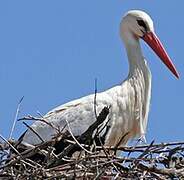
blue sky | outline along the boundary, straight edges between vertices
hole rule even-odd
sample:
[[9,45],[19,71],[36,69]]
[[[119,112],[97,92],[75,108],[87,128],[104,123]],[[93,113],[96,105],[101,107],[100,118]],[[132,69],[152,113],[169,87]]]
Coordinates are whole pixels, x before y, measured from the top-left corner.
[[[128,70],[128,64],[125,50],[119,36],[119,25],[122,15],[127,11],[131,9],[142,9],[149,13],[152,17],[155,23],[155,30],[160,38],[177,68],[180,74],[180,80],[177,80],[165,67],[151,50],[143,43],[144,54],[149,63],[153,78],[152,90],[152,94],[147,135],[148,142],[154,139],[158,142],[184,140],[184,135],[183,131],[184,123],[183,112],[184,108],[183,104],[184,100],[184,83],[183,34],[184,30],[183,11],[184,2],[180,1],[166,1],[128,0],[95,0],[91,1],[81,0],[65,0],[61,1],[57,0],[53,1],[43,0],[37,1],[34,0],[30,1],[0,1],[0,123],[0,132],[3,136],[8,137],[13,121],[18,102],[22,96],[26,96],[23,100],[19,117],[29,114],[36,115],[37,110],[44,114],[49,110],[56,106],[77,98],[87,95],[94,92],[94,79],[98,78],[98,91],[102,91],[118,84],[127,76]],[[20,121],[16,126],[14,136],[16,138],[26,129]]]

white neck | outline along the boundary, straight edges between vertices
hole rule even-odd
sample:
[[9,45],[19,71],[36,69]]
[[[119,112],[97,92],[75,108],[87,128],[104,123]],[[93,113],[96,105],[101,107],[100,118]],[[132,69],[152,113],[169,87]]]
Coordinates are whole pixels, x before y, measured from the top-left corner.
[[135,97],[132,97],[136,99],[136,108],[139,109],[139,114],[138,116],[142,122],[140,129],[142,135],[146,130],[148,113],[151,94],[151,74],[146,62],[142,54],[140,43],[138,38],[134,37],[134,35],[128,31],[125,31],[122,36],[123,41],[124,41],[127,52],[127,54],[129,62],[129,73],[127,81],[128,81],[134,90],[135,94]]
[[135,36],[131,33],[127,31],[123,34],[122,38],[124,42],[126,49],[129,62],[129,77],[133,76],[137,70],[137,69],[145,71],[145,62],[144,58],[142,54],[140,43],[138,38],[134,37]]

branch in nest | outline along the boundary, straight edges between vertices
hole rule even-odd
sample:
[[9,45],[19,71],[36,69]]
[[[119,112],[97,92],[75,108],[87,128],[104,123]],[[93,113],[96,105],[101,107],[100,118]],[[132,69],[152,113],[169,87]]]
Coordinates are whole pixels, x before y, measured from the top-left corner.
[[[5,138],[1,137],[5,142],[4,144],[0,142],[0,155],[2,154],[0,161],[0,178],[18,179],[30,179],[37,178],[44,179],[65,178],[88,179],[163,179],[184,179],[184,142],[177,142],[161,143],[155,144],[153,140],[149,145],[139,145],[137,144],[133,146],[119,147],[119,142],[115,147],[97,146],[91,151],[89,150],[92,142],[94,134],[98,136],[100,131],[96,131],[100,125],[100,129],[108,124],[104,122],[109,112],[109,107],[104,107],[104,108],[97,118],[97,120],[79,137],[74,137],[71,131],[67,131],[59,134],[50,141],[42,143],[36,146],[21,152],[17,150],[16,142],[8,141]],[[101,154],[98,152],[105,149],[107,152],[112,150],[114,151],[118,150],[122,151],[122,157],[116,157],[115,155],[105,154]],[[59,155],[53,153],[53,147],[59,142],[64,143],[64,147]],[[44,155],[44,161],[34,161],[30,158],[38,153]],[[70,157],[74,152],[79,151],[81,152],[85,150],[86,153],[77,159]],[[12,149],[16,152],[6,160],[4,155],[8,150],[7,148]],[[119,140],[121,141],[124,137]]]
[[74,137],[75,144],[71,144],[64,149],[58,156],[59,160],[55,161],[56,162],[51,162],[51,165],[57,165],[61,163],[62,162],[62,158],[66,156],[70,156],[75,152],[79,150],[79,148],[81,148],[86,151],[86,152],[91,154],[92,153],[87,150],[85,150],[83,146],[80,144],[83,143],[85,144],[93,139],[92,138],[94,132],[98,127],[98,126],[104,122],[106,118],[109,113],[109,109],[108,107],[104,107],[101,112],[97,118],[97,119],[83,134],[76,139]]

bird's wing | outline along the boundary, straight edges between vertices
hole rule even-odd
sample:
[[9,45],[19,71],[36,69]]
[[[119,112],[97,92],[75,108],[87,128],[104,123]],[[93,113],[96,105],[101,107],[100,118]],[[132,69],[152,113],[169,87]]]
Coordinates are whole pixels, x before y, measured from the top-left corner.
[[[92,123],[96,121],[96,118],[94,110],[94,94],[93,94],[70,102],[60,106],[47,113],[44,117],[45,120],[52,125],[52,127],[48,125],[47,123],[39,121],[37,121],[31,125],[31,129],[34,129],[32,130],[28,129],[23,138],[23,143],[28,143],[33,145],[38,144],[42,142],[41,139],[45,141],[51,140],[53,136],[58,132],[55,130],[59,128],[61,131],[63,127],[67,127],[67,121],[68,123],[73,134],[73,135],[77,136],[80,135],[87,130],[87,129]],[[107,92],[98,93],[96,97],[96,108],[97,116],[105,106],[110,106],[115,105],[112,103],[116,102],[112,99],[116,97],[116,92],[114,91],[116,88],[113,88],[114,90],[106,91]],[[39,134],[41,138],[38,137]],[[55,128],[53,128],[54,125]],[[113,93],[110,92],[112,91]],[[34,130],[35,132],[32,131]]]

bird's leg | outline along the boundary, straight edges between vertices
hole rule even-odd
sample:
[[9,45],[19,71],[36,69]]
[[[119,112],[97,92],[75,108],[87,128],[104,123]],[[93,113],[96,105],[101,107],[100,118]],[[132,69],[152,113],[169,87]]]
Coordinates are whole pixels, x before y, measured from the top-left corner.
[[146,144],[147,142],[145,135],[146,134],[143,134],[138,138],[137,143],[142,143]]

